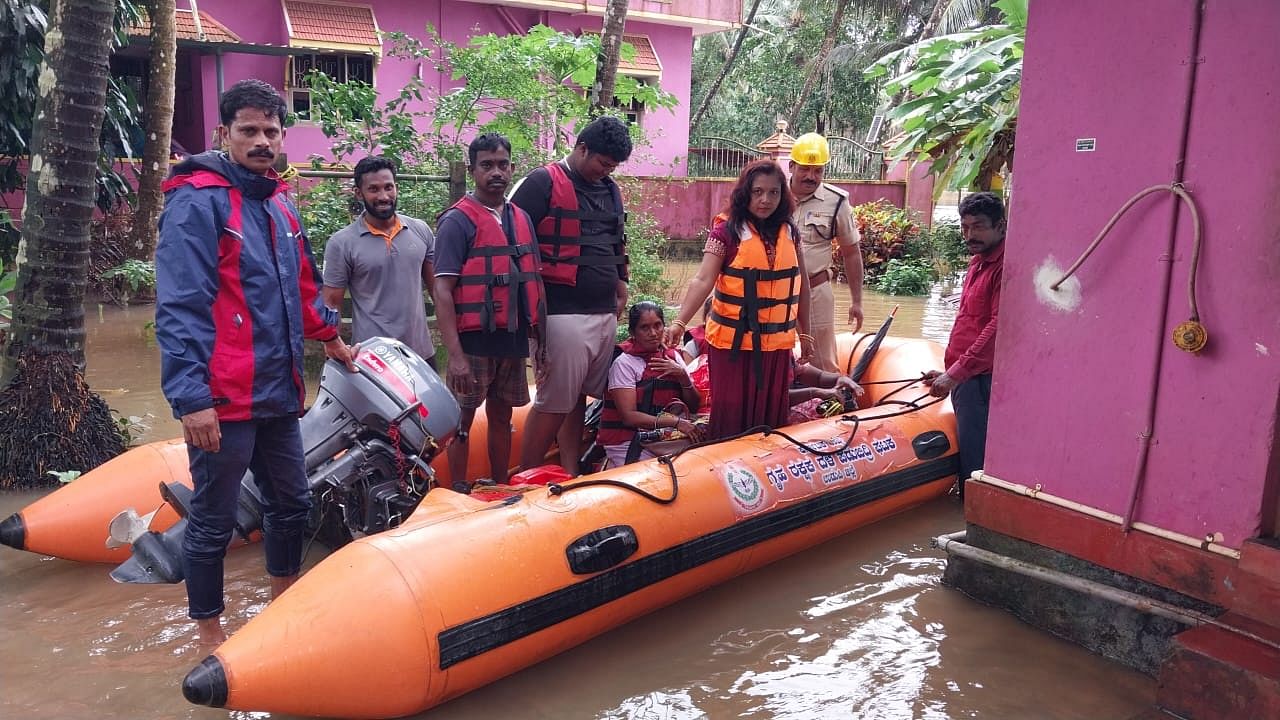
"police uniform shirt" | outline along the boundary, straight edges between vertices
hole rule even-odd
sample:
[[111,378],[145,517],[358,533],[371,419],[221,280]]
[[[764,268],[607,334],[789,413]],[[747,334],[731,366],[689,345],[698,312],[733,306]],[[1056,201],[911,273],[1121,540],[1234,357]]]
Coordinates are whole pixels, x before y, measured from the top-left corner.
[[805,198],[797,197],[797,205],[793,218],[799,231],[805,266],[811,275],[831,266],[832,262],[831,242],[833,235],[838,236],[841,248],[855,246],[859,241],[847,193],[824,182],[813,194]]

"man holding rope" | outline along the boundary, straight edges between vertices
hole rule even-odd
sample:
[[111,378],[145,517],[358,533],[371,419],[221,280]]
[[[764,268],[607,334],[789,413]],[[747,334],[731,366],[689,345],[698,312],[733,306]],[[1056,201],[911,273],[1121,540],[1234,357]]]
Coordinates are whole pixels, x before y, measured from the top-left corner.
[[998,195],[988,192],[979,192],[964,198],[959,207],[962,240],[972,257],[965,277],[959,309],[945,353],[946,371],[928,371],[925,376],[932,395],[939,398],[951,396],[956,415],[959,450],[959,491],[962,498],[965,480],[983,467],[1000,292],[1003,270],[1004,242],[1007,224],[1004,204]]

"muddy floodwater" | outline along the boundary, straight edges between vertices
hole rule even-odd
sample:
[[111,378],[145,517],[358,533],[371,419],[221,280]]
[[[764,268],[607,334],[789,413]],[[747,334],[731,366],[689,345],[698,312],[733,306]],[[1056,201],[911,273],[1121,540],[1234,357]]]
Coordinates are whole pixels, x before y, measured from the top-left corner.
[[[1155,681],[1021,623],[1009,614],[982,605],[939,583],[946,562],[928,540],[963,527],[962,510],[955,498],[945,498],[869,526],[661,610],[542,663],[419,716],[432,719],[495,718],[727,718],[1006,719],[1131,718],[1150,706]],[[179,718],[244,720],[274,716],[191,707],[180,694],[180,680],[203,656],[194,644],[182,586],[121,586],[108,579],[109,566],[75,564],[0,547],[0,718]],[[146,441],[179,434],[158,390],[158,357],[147,327],[149,308],[89,311],[89,381],[122,415],[152,416]],[[867,323],[874,329],[895,304],[901,305],[894,333],[945,340],[955,308],[942,299],[952,289],[939,287],[930,298],[866,297]],[[259,547],[232,551],[227,562],[228,626],[233,632],[264,607],[268,596]],[[39,498],[39,493],[0,493],[0,518]],[[308,553],[308,567],[324,557],[318,545]]]

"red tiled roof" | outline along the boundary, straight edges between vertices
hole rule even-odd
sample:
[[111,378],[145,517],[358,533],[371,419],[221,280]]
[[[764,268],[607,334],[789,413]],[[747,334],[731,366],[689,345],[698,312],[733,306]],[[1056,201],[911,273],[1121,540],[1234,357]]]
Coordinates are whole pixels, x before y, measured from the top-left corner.
[[[190,9],[175,9],[175,15],[177,39],[182,40],[235,43],[241,43],[241,38],[204,11],[200,11],[200,24],[205,36],[202,39],[198,33],[194,17]],[[128,35],[142,37],[150,37],[150,19],[144,16],[139,23],[129,28]]]
[[620,62],[620,70],[653,73],[660,74],[662,67],[649,36],[624,34],[623,41],[635,47],[636,52],[633,60]]
[[310,2],[306,0],[284,0],[286,20],[289,24],[291,40],[380,47],[381,43],[377,33],[377,27],[372,8],[367,6],[321,2]]
[[[635,47],[635,57],[631,60],[620,59],[618,70],[624,74],[631,74],[651,76],[657,76],[661,74],[662,66],[651,41],[648,35],[623,34],[623,41]],[[599,31],[582,31],[586,33],[600,35]]]

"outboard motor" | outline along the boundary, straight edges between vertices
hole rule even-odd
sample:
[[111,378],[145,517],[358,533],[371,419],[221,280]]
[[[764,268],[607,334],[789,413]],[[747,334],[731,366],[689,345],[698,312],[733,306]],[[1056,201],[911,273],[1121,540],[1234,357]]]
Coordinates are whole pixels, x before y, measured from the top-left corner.
[[[454,437],[461,412],[451,392],[426,362],[401,342],[377,337],[363,343],[354,361],[360,371],[352,373],[342,364],[329,359],[323,367],[317,399],[300,420],[306,471],[314,500],[310,528],[315,537],[335,548],[357,537],[397,526],[408,517],[435,481],[429,463]],[[183,519],[163,533],[148,531],[133,542],[133,556],[110,573],[116,581],[138,583],[175,583],[183,580],[181,547],[191,490],[177,482],[161,486],[161,493]],[[246,540],[262,527],[262,497],[250,471],[242,481],[235,532]]]

